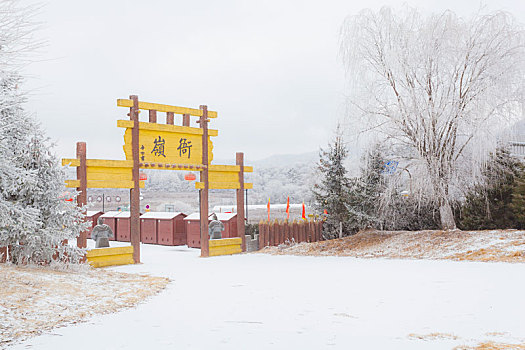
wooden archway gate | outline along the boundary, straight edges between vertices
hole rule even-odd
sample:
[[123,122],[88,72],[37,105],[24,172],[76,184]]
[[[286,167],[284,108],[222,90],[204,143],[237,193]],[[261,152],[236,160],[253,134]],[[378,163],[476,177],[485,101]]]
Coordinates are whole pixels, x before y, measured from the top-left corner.
[[[236,194],[238,235],[242,238],[242,249],[245,250],[244,189],[252,188],[253,184],[244,182],[244,172],[252,172],[254,168],[245,166],[243,153],[236,153],[236,165],[218,165],[210,164],[213,159],[213,145],[209,137],[218,135],[218,131],[207,129],[211,118],[217,118],[217,112],[207,110],[207,106],[202,105],[197,109],[145,102],[140,102],[137,95],[131,95],[129,99],[117,99],[117,106],[130,108],[129,116],[131,120],[118,120],[116,126],[126,128],[124,136],[124,149],[126,160],[86,159],[86,142],[77,142],[76,159],[63,159],[62,164],[77,167],[77,180],[66,180],[66,186],[76,188],[79,193],[77,204],[82,206],[87,204],[87,188],[130,188],[130,224],[131,244],[133,248],[133,256],[135,263],[140,262],[140,188],[144,188],[144,182],[139,179],[139,169],[182,170],[200,171],[200,181],[194,185],[199,189],[200,205],[201,257],[209,257],[208,216],[209,208],[208,195],[209,189],[236,189]],[[149,122],[139,122],[139,110],[149,110]],[[87,247],[86,232],[82,232],[76,242],[79,247]],[[157,112],[166,112],[166,124],[157,124]],[[198,117],[199,128],[190,127],[190,116]],[[182,126],[175,125],[175,114],[182,115]]]

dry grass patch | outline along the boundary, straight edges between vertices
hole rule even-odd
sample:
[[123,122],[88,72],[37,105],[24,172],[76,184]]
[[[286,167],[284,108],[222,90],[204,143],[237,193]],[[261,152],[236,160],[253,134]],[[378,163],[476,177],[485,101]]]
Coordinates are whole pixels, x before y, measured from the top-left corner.
[[444,340],[442,339],[456,340],[460,338],[453,334],[434,332],[436,333],[422,334],[424,335],[417,334],[413,334],[413,333],[408,335],[409,338],[423,340],[431,340],[429,341],[436,340]]
[[458,346],[453,349],[455,350],[525,350],[525,344],[513,344],[494,342],[490,341],[488,342],[483,342],[477,345],[473,346]]
[[513,262],[525,262],[525,232],[513,230],[467,231],[456,230],[452,231],[431,230],[423,231],[386,231],[366,230],[345,238],[312,243],[284,244],[277,247],[266,247],[260,252],[274,254],[306,255],[325,256],[350,256],[364,258],[375,258],[379,257],[411,259],[444,259],[455,260]]
[[103,314],[134,306],[141,301],[165,288],[169,281],[165,278],[121,273],[100,269],[82,269],[78,271],[58,271],[47,268],[31,267],[17,267],[5,264],[0,264],[0,329],[0,348],[10,343],[37,335],[45,331],[68,324],[80,322],[95,314]]

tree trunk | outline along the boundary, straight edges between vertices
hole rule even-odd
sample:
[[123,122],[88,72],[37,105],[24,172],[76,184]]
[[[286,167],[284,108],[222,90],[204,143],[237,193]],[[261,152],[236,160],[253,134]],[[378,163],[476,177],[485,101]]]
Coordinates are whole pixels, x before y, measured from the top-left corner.
[[446,200],[440,205],[439,211],[440,215],[441,226],[443,230],[452,230],[456,229],[456,226],[455,221],[450,203]]

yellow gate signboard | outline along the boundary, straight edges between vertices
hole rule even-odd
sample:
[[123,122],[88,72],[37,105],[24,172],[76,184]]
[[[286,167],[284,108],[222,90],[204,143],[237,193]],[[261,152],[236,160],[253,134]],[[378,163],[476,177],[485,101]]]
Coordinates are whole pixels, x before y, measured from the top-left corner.
[[[121,160],[86,159],[87,188],[133,188],[134,186],[132,175],[133,161]],[[62,159],[62,166],[68,165],[72,167],[79,167],[80,163],[79,159]],[[80,180],[76,180],[66,180],[66,187],[75,188],[80,188]],[[139,184],[140,188],[144,188],[144,181],[140,181]]]
[[[209,188],[212,189],[241,189],[239,178],[240,166],[234,165],[210,165],[208,174]],[[197,190],[198,189],[204,189],[204,182],[196,182],[195,186]],[[253,189],[253,183],[244,183],[244,189]],[[253,167],[249,166],[244,166],[244,172],[253,172]]]
[[[203,130],[199,128],[143,122],[139,122],[139,134],[140,162],[149,163],[202,164],[202,140]],[[132,135],[133,121],[125,120],[118,120],[116,126],[126,128],[124,136],[124,151],[127,160],[132,160]],[[208,130],[208,162],[212,162],[213,156],[212,152],[213,146],[209,136],[218,136],[218,130]]]

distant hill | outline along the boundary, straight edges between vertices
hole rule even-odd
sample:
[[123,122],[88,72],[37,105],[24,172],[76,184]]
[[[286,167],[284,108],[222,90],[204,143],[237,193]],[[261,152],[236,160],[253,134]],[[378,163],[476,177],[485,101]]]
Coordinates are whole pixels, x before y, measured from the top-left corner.
[[273,155],[263,159],[259,160],[247,160],[246,163],[257,167],[271,167],[292,166],[300,164],[307,165],[314,165],[318,160],[319,155],[318,152],[307,152],[309,153],[295,154],[283,154]]

